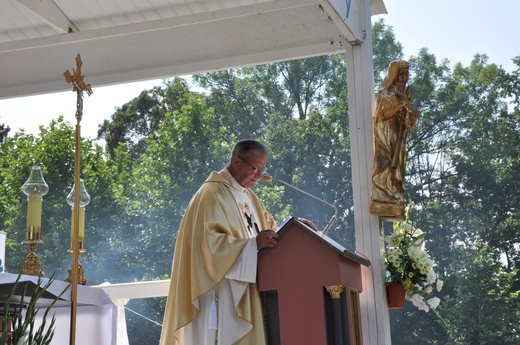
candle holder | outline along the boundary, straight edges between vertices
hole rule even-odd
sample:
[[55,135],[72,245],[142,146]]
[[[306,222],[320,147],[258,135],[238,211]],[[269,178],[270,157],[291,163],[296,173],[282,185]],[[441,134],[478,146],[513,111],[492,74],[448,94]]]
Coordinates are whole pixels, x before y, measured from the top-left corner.
[[23,265],[22,274],[37,276],[44,276],[44,272],[41,271],[41,264],[35,252],[37,245],[43,243],[41,239],[41,224],[42,204],[43,196],[46,195],[49,189],[47,184],[46,184],[40,167],[36,166],[33,166],[29,177],[22,187],[23,193],[27,195],[28,205],[27,216],[26,237],[23,243],[29,245],[29,252]]
[[71,227],[71,239],[70,248],[67,252],[73,253],[74,247],[74,242],[75,223],[76,214],[78,214],[78,226],[79,230],[77,239],[78,243],[78,262],[76,267],[72,263],[70,271],[68,270],[69,275],[64,281],[71,283],[73,280],[72,276],[74,268],[76,270],[78,279],[77,281],[79,285],[87,285],[87,280],[84,276],[84,270],[82,266],[79,262],[79,258],[80,254],[85,252],[84,245],[85,212],[85,207],[89,204],[91,199],[85,188],[84,180],[80,178],[79,193],[79,212],[75,213],[74,207],[75,195],[74,197],[75,184],[66,199],[72,210]]

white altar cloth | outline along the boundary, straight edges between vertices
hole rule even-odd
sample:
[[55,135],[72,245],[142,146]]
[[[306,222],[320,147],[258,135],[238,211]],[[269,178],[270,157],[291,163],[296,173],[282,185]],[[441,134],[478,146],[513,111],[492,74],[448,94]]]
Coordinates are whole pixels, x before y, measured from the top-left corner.
[[[76,330],[75,345],[117,345],[117,308],[108,296],[101,288],[78,285],[76,320]],[[48,315],[56,314],[55,333],[52,343],[54,345],[65,345],[70,344],[71,289],[69,287],[54,306]],[[47,290],[46,294],[41,298],[38,304],[40,311],[38,315],[40,319],[36,322],[38,327],[45,309],[69,284],[65,282],[54,280]],[[14,284],[18,276],[17,274],[0,273],[0,300],[4,301]],[[22,275],[19,284],[19,288],[23,289],[23,283],[27,283],[27,296],[37,286],[38,277],[27,275]],[[48,279],[42,278],[42,286],[47,283]],[[18,289],[16,295],[20,296],[22,290]],[[3,314],[3,305],[0,311]]]

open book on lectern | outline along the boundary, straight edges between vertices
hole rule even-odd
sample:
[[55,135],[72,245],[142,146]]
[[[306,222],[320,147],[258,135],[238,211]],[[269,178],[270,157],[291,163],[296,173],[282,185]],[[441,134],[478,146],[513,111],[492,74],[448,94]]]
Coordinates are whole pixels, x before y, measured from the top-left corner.
[[[294,217],[292,216],[287,216],[276,231],[278,235],[278,245],[275,247],[268,247],[261,249],[258,253],[259,256],[271,250],[275,250],[284,240],[284,235],[289,231],[303,231],[334,250],[339,254],[349,259],[359,263],[365,266],[370,266],[370,261],[363,254],[356,251],[353,252],[347,249],[326,235],[321,231],[316,231]],[[298,225],[295,227],[292,225]]]

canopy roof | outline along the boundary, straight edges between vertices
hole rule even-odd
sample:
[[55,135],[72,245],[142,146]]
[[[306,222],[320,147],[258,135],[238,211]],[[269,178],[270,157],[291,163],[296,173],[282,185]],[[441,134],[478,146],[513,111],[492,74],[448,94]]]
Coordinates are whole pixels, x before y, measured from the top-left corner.
[[[87,83],[96,86],[198,73],[207,71],[307,57],[345,51],[344,46],[353,34],[332,9],[328,0],[90,0],[2,0],[0,6],[0,99],[60,91],[70,89],[62,74],[76,67],[75,58],[79,53],[83,61],[82,72]],[[383,0],[370,0],[373,14],[385,12]],[[353,1],[358,6],[364,5],[364,0]]]

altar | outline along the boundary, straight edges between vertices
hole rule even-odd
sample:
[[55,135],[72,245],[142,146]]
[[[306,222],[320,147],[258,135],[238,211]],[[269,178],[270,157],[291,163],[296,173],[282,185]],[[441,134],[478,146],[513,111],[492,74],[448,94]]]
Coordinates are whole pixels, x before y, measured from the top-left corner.
[[[102,288],[78,285],[76,324],[76,344],[83,345],[117,345],[117,307]],[[68,345],[70,341],[71,290],[67,288],[68,283],[54,280],[50,285],[47,290],[38,301],[37,306],[40,310],[37,316],[36,327],[41,324],[45,310],[63,291],[67,289],[54,305],[47,317],[47,324],[54,313],[56,318],[55,327],[55,332],[52,343],[54,345]],[[22,275],[19,282],[11,304],[19,303],[25,285],[26,289],[26,304],[38,283],[38,276]],[[4,305],[7,297],[15,285],[18,274],[0,273],[0,314],[4,315]],[[42,286],[50,280],[42,277]]]

